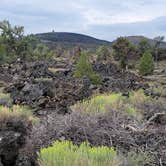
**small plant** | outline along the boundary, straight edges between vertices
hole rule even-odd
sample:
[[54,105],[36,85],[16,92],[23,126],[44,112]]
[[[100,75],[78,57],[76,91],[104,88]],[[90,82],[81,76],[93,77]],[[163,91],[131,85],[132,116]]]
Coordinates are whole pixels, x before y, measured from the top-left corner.
[[0,105],[4,105],[8,106],[12,105],[12,100],[9,93],[5,93],[3,92],[3,88],[0,88]]
[[101,79],[99,75],[96,73],[94,71],[91,64],[88,59],[87,55],[85,53],[81,53],[81,54],[78,60],[75,71],[74,76],[80,78],[84,76],[90,77],[89,78],[92,82],[94,84],[99,84],[101,83]]
[[154,156],[153,157],[150,153],[146,152],[140,152],[136,153],[135,151],[132,151],[128,153],[127,160],[127,165],[130,166],[144,166],[146,165],[151,166],[155,166],[154,161],[155,161]]
[[118,166],[120,165],[120,161],[118,160],[116,151],[112,148],[106,147],[107,146],[96,147],[92,147],[87,143],[83,143],[79,146],[75,145],[71,142],[67,141],[63,141],[63,142],[56,141],[53,145],[53,146],[46,148],[42,149],[39,154],[39,160],[38,158],[39,164],[41,166]]
[[135,109],[135,108],[129,106],[125,111],[128,115],[135,116],[137,113]]
[[140,61],[139,67],[139,71],[141,75],[145,75],[152,74],[154,69],[154,63],[152,55],[149,51],[146,51],[141,58]]
[[132,103],[134,105],[139,105],[146,102],[146,101],[150,100],[150,97],[149,97],[145,95],[143,90],[141,89],[137,91],[131,91],[129,95],[129,99],[130,103]]

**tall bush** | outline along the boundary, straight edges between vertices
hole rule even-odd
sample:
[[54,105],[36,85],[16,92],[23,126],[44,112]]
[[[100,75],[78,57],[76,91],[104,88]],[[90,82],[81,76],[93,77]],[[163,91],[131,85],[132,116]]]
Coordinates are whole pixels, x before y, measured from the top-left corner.
[[152,74],[154,69],[154,63],[152,54],[148,51],[146,51],[143,55],[140,60],[139,67],[139,71],[141,75],[145,75]]
[[122,69],[126,68],[126,67],[128,64],[128,57],[130,53],[135,51],[135,47],[133,45],[127,38],[123,37],[119,37],[114,43],[112,47],[114,52],[113,53],[114,59],[119,61],[119,65]]
[[94,71],[92,65],[89,60],[86,54],[87,53],[81,53],[81,54],[76,65],[76,70],[75,68],[74,76],[80,78],[86,76],[91,80],[93,84],[99,84],[101,83],[101,79],[99,75]]
[[100,46],[97,50],[97,60],[101,61],[102,60],[107,60],[109,58],[110,54],[110,52],[107,46],[104,45]]

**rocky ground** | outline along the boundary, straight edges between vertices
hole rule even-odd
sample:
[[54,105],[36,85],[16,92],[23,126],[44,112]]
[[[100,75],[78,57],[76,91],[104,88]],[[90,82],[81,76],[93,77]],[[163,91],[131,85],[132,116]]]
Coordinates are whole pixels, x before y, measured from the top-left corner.
[[[93,85],[88,78],[78,79],[73,77],[74,65],[69,64],[66,62],[56,62],[34,62],[24,63],[18,62],[14,64],[0,66],[0,78],[2,83],[5,88],[5,92],[11,93],[12,104],[27,105],[34,109],[34,114],[40,119],[37,125],[33,126],[26,121],[8,120],[7,121],[0,130],[0,166],[31,166],[36,165],[35,160],[36,156],[35,152],[41,148],[50,145],[55,139],[64,140],[66,137],[71,140],[75,140],[74,142],[78,143],[82,141],[82,136],[74,138],[72,134],[79,126],[77,120],[83,118],[78,115],[74,115],[71,117],[77,119],[75,122],[76,129],[75,130],[69,125],[69,119],[64,116],[71,114],[70,106],[83,99],[87,98],[96,93],[103,93],[111,91],[116,92],[121,92],[126,96],[130,90],[147,89],[150,87],[146,82],[146,78],[142,78],[129,72],[122,72],[113,64],[93,64],[94,70],[102,76],[102,85]],[[87,125],[92,125],[94,130],[96,128],[100,128],[100,117],[98,117],[98,124],[94,125],[93,123],[93,119],[91,116],[90,124],[84,124],[85,122],[81,121],[80,125],[84,125],[89,134],[88,139],[93,145],[102,144],[100,140],[96,143],[99,138],[96,138],[91,135]],[[144,140],[146,138],[139,133],[135,136],[137,141],[136,145],[146,146],[145,142],[139,144],[139,139]],[[112,139],[115,141],[113,145],[118,146],[119,144],[126,143],[124,135],[117,143],[115,138]],[[120,129],[122,127],[115,123],[116,126],[131,138],[129,132],[124,129]],[[164,131],[162,129],[158,137],[166,138]],[[160,151],[165,144],[161,141],[161,149],[156,149],[160,147],[155,145],[155,150]],[[160,112],[165,111],[165,107],[161,106]],[[109,125],[107,117],[103,120]],[[107,142],[108,138],[107,137],[101,141]],[[151,111],[153,106],[147,106]],[[128,145],[123,146],[130,147],[130,142],[128,141]],[[157,138],[154,137],[153,144]],[[88,117],[84,118],[88,121]],[[166,152],[162,152],[163,156]],[[107,132],[107,129],[103,129]],[[152,135],[148,135],[150,138]]]

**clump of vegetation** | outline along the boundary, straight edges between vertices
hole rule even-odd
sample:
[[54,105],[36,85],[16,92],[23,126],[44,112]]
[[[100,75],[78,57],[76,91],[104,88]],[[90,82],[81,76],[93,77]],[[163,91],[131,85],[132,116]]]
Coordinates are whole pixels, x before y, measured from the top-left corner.
[[53,55],[52,51],[49,50],[48,47],[43,44],[41,44],[37,38],[33,35],[29,35],[25,36],[24,33],[24,27],[22,26],[16,26],[12,27],[10,23],[7,21],[4,21],[0,22],[0,57],[1,63],[9,63],[18,59],[27,60],[37,60],[50,59]]
[[71,106],[71,109],[75,112],[91,113],[105,113],[110,111],[110,109],[112,109],[116,111],[120,111],[121,109],[122,113],[124,113],[130,116],[137,116],[141,113],[137,111],[137,106],[139,106],[139,104],[142,104],[150,98],[144,95],[143,91],[139,90],[139,91],[129,93],[129,97],[122,96],[119,92],[119,94],[106,94],[94,96],[92,97],[88,100],[84,100],[75,104],[76,105]]
[[149,51],[146,51],[143,55],[140,60],[139,67],[139,71],[141,75],[145,75],[152,74],[154,69],[154,63],[152,55]]
[[35,49],[34,50],[32,55],[33,55],[32,59],[37,60],[46,60],[47,59],[48,60],[52,58],[53,56],[53,51],[50,51],[48,47],[46,45],[39,43],[41,44],[37,44]]
[[97,60],[100,61],[105,60],[106,61],[109,57],[110,59],[110,52],[107,46],[104,45],[100,46],[97,50]]
[[4,122],[9,120],[18,119],[27,119],[28,121],[35,122],[36,120],[36,118],[34,118],[32,110],[26,106],[13,105],[12,107],[0,106],[0,122]]
[[135,105],[140,105],[146,102],[151,99],[150,97],[145,95],[144,91],[141,89],[137,91],[131,91],[129,95],[129,101]]
[[135,109],[135,108],[129,106],[126,110],[125,108],[125,112],[129,115],[133,116],[137,114],[136,110]]
[[121,94],[113,94],[107,95],[109,94],[102,94],[104,95],[99,95],[95,96],[88,100],[83,100],[82,102],[78,102],[78,103],[71,107],[73,111],[78,111],[95,113],[103,113],[108,112],[109,108],[109,107],[114,105],[115,106],[118,102],[119,104],[120,99],[122,98]]
[[128,166],[143,166],[147,165],[152,166],[156,166],[154,156],[152,155],[148,152],[141,152],[143,151],[136,153],[135,151],[132,151],[128,152],[127,156],[127,160]]
[[75,77],[81,78],[85,76],[86,76],[91,80],[93,84],[100,84],[101,82],[101,77],[96,73],[95,72],[93,69],[92,65],[89,60],[86,54],[87,53],[81,53],[81,54],[78,60],[74,74]]
[[147,50],[152,51],[152,49],[147,39],[145,38],[144,38],[139,42],[138,47],[138,49],[141,55],[142,56]]
[[0,90],[0,105],[12,106],[10,105],[12,105],[12,101],[11,97],[9,93],[4,93],[3,91],[3,87],[1,87]]
[[128,63],[128,58],[127,58],[129,54],[133,51],[135,51],[135,48],[134,47],[129,40],[123,37],[119,37],[121,38],[118,38],[116,42],[114,43],[112,47],[114,52],[113,54],[116,61],[117,59],[119,62],[119,64],[120,68],[125,69],[127,67]]
[[42,149],[39,154],[39,165],[42,166],[86,166],[120,166],[120,160],[118,160],[116,150],[115,152],[114,148],[110,148],[105,146],[97,147],[92,147],[87,143],[83,143],[79,146],[75,145],[71,142],[67,141],[63,141],[63,142],[56,141],[53,145],[53,146],[46,148]]

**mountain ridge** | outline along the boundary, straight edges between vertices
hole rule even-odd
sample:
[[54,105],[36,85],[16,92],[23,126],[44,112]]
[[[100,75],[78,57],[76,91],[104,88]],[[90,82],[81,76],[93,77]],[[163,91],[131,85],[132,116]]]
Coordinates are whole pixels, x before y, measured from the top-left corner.
[[[104,40],[100,39],[97,39],[97,38],[82,34],[77,33],[65,32],[48,32],[46,33],[39,33],[35,35],[38,38],[43,42],[52,43],[67,43],[72,45],[73,44],[77,45],[78,44],[93,45],[97,46],[102,45],[106,45],[110,46],[117,40],[111,41]],[[134,35],[136,36],[123,36],[126,38],[133,44],[137,46],[142,39],[147,39],[147,40],[151,46],[154,46],[155,44],[155,40],[144,36],[138,35],[139,36]],[[161,44],[162,49],[163,48],[166,48],[166,43],[164,40]]]
[[46,42],[65,42],[78,43],[93,44],[91,43],[96,44],[111,44],[111,42],[109,41],[98,39],[97,38],[82,34],[77,33],[65,32],[48,32],[46,33],[42,33],[36,34],[37,37],[42,40]]

